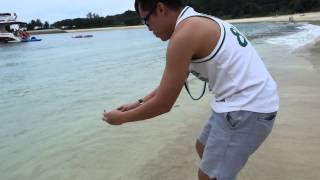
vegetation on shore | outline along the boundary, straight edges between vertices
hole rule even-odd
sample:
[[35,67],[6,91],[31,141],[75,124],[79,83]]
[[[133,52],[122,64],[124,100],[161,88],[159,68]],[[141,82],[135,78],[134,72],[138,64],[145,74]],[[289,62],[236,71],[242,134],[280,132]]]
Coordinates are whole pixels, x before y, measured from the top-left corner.
[[320,0],[186,0],[186,2],[200,12],[212,15],[219,17],[223,19],[229,19],[254,17],[265,16],[275,16],[280,15],[297,13],[301,13],[320,10]]
[[[260,16],[274,16],[286,14],[301,13],[320,10],[320,0],[183,0],[187,3],[185,4],[193,6],[197,11],[216,16],[223,19],[255,17]],[[108,16],[104,17],[91,12],[87,14],[86,18],[67,19],[56,22],[50,25],[48,22],[42,23],[39,19],[31,21],[27,26],[28,30],[41,29],[47,29],[53,27],[64,29],[80,29],[93,28],[110,27],[125,26],[140,25],[141,23],[139,18],[135,11],[128,10],[124,13],[112,16]]]

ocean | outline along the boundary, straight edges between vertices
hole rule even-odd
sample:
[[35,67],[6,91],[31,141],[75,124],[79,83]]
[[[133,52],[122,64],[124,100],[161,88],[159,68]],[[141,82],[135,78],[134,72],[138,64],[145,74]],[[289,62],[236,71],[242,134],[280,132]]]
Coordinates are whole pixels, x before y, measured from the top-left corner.
[[[154,89],[159,83],[164,68],[167,43],[157,39],[145,28],[139,29],[127,29],[93,32],[39,35],[35,37],[43,39],[41,42],[0,44],[0,167],[1,179],[7,180],[80,179],[138,179],[142,166],[156,155],[163,142],[168,142],[171,137],[175,137],[177,129],[183,128],[183,121],[140,122],[118,127],[110,126],[101,120],[103,110],[111,110],[125,103],[136,101]],[[263,22],[261,23],[235,24],[251,41],[254,45],[263,44],[275,44],[284,46],[293,51],[320,38],[320,26],[307,23]],[[70,37],[81,34],[92,34],[93,38],[74,39]],[[272,56],[272,49],[265,49],[262,56]]]

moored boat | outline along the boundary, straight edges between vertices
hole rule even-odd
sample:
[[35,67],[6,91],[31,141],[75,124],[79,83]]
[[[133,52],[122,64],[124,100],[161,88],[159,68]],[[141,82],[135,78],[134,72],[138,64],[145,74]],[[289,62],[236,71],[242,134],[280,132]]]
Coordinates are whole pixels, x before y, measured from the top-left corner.
[[94,36],[92,35],[77,35],[75,36],[71,37],[73,38],[92,38]]
[[17,19],[17,17],[16,13],[0,13],[0,43],[17,42],[29,42],[34,41],[34,37],[33,36],[33,41],[29,34],[26,30],[26,27],[27,23],[15,20]]

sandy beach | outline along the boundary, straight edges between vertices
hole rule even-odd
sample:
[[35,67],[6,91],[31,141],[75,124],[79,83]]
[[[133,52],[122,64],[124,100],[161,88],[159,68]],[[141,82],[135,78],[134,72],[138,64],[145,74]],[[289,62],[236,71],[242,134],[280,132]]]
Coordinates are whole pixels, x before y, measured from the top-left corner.
[[261,17],[249,18],[237,19],[227,20],[228,22],[233,23],[241,23],[266,22],[286,22],[290,21],[294,22],[313,21],[319,21],[320,19],[320,12],[314,12],[310,13],[300,13],[288,15],[273,16],[267,17]]
[[[238,176],[238,180],[268,180],[266,179],[285,180],[299,179],[308,180],[318,180],[320,177],[320,156],[317,155],[320,150],[320,133],[319,129],[320,123],[319,119],[320,99],[319,88],[320,90],[320,65],[319,61],[320,49],[319,41],[314,47],[305,47],[293,52],[281,46],[260,44],[256,45],[256,47],[263,58],[272,75],[278,84],[279,91],[281,102],[281,107],[272,133],[265,142],[249,160],[247,164]],[[197,180],[197,169],[199,161],[195,151],[194,144],[200,130],[210,112],[208,104],[212,97],[208,94],[206,99],[199,102],[193,102],[183,93],[178,103],[183,103],[183,108],[174,109],[171,116],[178,117],[180,112],[182,118],[194,119],[180,133],[179,131],[176,139],[163,147],[155,158],[145,164],[146,165],[140,170],[146,173],[139,179],[148,180]],[[266,48],[273,48],[275,53],[271,56],[266,53],[271,51]],[[193,114],[189,113],[183,113],[188,111],[197,112]]]

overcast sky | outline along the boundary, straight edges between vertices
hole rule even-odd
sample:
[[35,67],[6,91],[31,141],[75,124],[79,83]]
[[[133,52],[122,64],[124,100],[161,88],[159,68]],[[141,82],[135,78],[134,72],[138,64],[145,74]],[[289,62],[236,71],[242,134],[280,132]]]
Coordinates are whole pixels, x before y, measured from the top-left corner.
[[83,18],[86,17],[87,13],[91,12],[99,14],[101,16],[113,15],[122,13],[128,10],[134,10],[134,0],[1,0],[0,13],[16,12],[18,16],[17,20],[22,21],[28,22],[34,19],[40,19],[42,22],[47,21],[51,24],[57,21],[65,19],[71,19],[81,17]]

